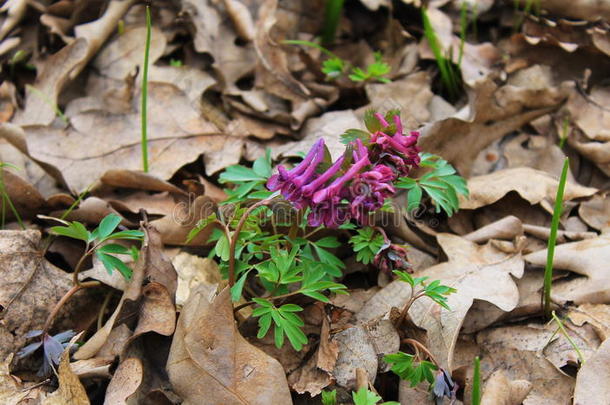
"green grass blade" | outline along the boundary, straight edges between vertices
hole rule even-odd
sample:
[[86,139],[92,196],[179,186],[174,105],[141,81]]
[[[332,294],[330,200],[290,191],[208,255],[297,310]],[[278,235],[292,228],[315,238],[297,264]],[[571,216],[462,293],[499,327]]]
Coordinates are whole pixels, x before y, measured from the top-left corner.
[[331,58],[336,58],[340,59],[337,55],[320,45],[314,42],[303,40],[284,40],[280,42],[284,43],[282,44],[293,45],[297,45],[306,46],[318,49],[319,50]]
[[553,263],[557,234],[563,203],[563,198],[569,165],[569,158],[566,157],[564,163],[558,186],[554,209],[551,225],[550,235],[548,240],[547,259],[544,276],[543,313],[550,318],[551,314],[551,290],[553,271]]
[[141,140],[142,157],[143,171],[147,173],[149,169],[148,158],[148,148],[147,125],[147,104],[148,82],[148,71],[151,36],[151,30],[152,24],[151,19],[150,6],[146,5],[146,39],[144,61],[142,83],[141,119],[141,129],[142,133]]
[[461,68],[462,58],[463,58],[464,46],[466,38],[466,34],[468,25],[468,5],[466,1],[463,1],[461,5],[460,20],[460,42],[458,60],[458,68]]
[[472,392],[471,405],[480,405],[481,399],[481,387],[480,364],[480,359],[477,355],[474,360],[474,370],[473,379]]
[[38,97],[46,104],[51,108],[52,108],[55,113],[65,124],[69,124],[68,118],[64,114],[56,103],[54,102],[41,91],[35,87],[31,85],[27,84],[25,88],[29,90]]
[[340,20],[343,8],[344,0],[327,0],[324,21],[322,36],[322,44],[327,45],[332,44],[335,38],[336,33]]
[[3,229],[5,225],[6,213],[6,203],[9,206],[18,223],[23,230],[27,229],[26,228],[21,217],[13,203],[6,189],[4,182],[4,175],[3,168],[10,164],[0,163],[0,192],[2,200],[2,212],[1,225]]
[[555,312],[556,311],[552,311],[552,317],[555,321],[557,324],[559,329],[562,333],[564,337],[565,337],[576,352],[579,358],[581,365],[585,363],[585,359],[581,352],[579,348],[567,332],[564,326],[562,321],[558,318]]

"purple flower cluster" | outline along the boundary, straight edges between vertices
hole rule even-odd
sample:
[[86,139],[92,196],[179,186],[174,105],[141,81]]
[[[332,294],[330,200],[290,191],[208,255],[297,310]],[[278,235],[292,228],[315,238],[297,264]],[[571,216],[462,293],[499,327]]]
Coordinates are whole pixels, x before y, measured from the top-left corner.
[[399,177],[408,175],[411,169],[418,166],[420,161],[416,144],[419,133],[411,132],[408,136],[403,134],[402,124],[398,115],[393,115],[394,125],[389,124],[381,114],[374,114],[382,129],[370,134],[368,139],[357,139],[349,144],[350,151],[329,165],[323,161],[327,151],[323,139],[318,140],[300,163],[289,171],[283,166],[278,166],[278,173],[270,177],[266,187],[272,191],[278,191],[298,209],[311,208],[307,223],[312,226],[323,225],[334,228],[354,218],[360,225],[367,225],[369,221],[369,214],[382,207],[386,198],[393,196],[395,192],[393,182]]

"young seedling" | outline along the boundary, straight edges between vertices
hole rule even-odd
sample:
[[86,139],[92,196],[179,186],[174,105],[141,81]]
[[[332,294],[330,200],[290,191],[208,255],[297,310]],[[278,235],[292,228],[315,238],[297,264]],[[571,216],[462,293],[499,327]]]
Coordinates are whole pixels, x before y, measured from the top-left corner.
[[439,280],[435,280],[429,283],[425,283],[428,277],[414,277],[405,271],[394,270],[393,272],[398,278],[398,280],[405,282],[410,286],[411,290],[410,298],[404,306],[396,323],[398,328],[406,318],[409,310],[415,301],[423,297],[427,297],[442,307],[448,310],[450,309],[447,303],[447,296],[457,291],[456,289],[443,285],[441,285]]
[[337,400],[336,396],[337,394],[336,390],[328,391],[324,390],[321,394],[321,399],[322,405],[337,405]]
[[402,379],[410,382],[411,387],[415,387],[421,383],[426,382],[430,385],[434,397],[437,403],[442,403],[444,396],[454,401],[458,387],[449,374],[445,370],[441,368],[432,354],[425,346],[415,339],[403,339],[402,343],[410,345],[415,351],[414,355],[402,352],[391,354],[384,356],[384,360],[391,365],[391,370]]
[[551,316],[551,293],[553,274],[553,261],[558,229],[563,205],[563,198],[569,166],[569,158],[565,157],[564,163],[557,190],[555,203],[547,249],[547,260],[544,275],[543,309],[543,312],[549,320]]
[[369,390],[365,387],[361,387],[357,392],[352,392],[352,398],[354,402],[354,405],[401,405],[397,402],[393,401],[378,403],[383,399],[379,395]]
[[148,83],[148,72],[151,36],[152,26],[150,6],[146,5],[146,30],[145,49],[143,67],[141,99],[141,144],[143,172],[149,172],[148,151],[147,120],[147,105]]
[[472,392],[471,399],[472,405],[480,405],[481,401],[481,386],[480,363],[480,359],[477,355],[474,360],[474,368],[473,377]]
[[[66,337],[71,331],[61,333],[53,337],[49,333],[55,319],[60,310],[76,292],[82,289],[94,287],[101,285],[98,281],[80,282],[78,275],[87,258],[95,254],[110,274],[115,270],[119,271],[126,279],[131,279],[131,269],[116,255],[129,255],[133,257],[138,252],[124,246],[112,242],[120,240],[130,240],[141,241],[144,235],[142,231],[134,230],[115,231],[121,221],[121,216],[110,214],[103,219],[95,230],[89,232],[82,223],[74,221],[70,222],[59,220],[65,225],[52,227],[50,230],[53,234],[67,237],[85,242],[85,248],[75,267],[73,274],[73,285],[56,304],[48,316],[42,330],[31,332],[27,337],[41,337],[40,342],[29,345],[20,352],[20,356],[24,357],[33,353],[38,347],[43,346],[45,354],[42,372],[47,373],[51,370],[44,365],[57,364],[62,351],[61,346],[62,340],[57,336]],[[64,342],[72,338],[70,336],[63,340]]]
[[381,53],[375,51],[374,56],[375,61],[367,66],[365,70],[359,67],[354,66],[339,57],[329,50],[314,42],[301,40],[284,40],[283,44],[306,46],[318,49],[329,57],[322,64],[322,71],[326,76],[327,80],[331,81],[343,76],[348,72],[352,72],[346,76],[353,82],[369,82],[376,81],[384,83],[388,83],[392,81],[385,76],[390,73],[391,68],[388,64],[384,62]]

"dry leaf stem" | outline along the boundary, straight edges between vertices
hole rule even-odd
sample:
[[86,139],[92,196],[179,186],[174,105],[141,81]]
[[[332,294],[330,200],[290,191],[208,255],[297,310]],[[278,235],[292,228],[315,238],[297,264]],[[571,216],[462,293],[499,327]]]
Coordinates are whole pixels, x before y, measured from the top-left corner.
[[414,339],[408,338],[401,340],[402,343],[407,344],[408,344],[414,348],[418,357],[420,356],[419,353],[420,350],[425,353],[428,358],[437,368],[441,369],[440,365],[439,364],[432,353],[421,343],[418,341]]

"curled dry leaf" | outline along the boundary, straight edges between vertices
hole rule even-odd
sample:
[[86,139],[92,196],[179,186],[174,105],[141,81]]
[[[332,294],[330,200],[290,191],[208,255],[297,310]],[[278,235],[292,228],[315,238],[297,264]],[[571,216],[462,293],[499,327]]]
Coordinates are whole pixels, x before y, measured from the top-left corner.
[[[385,84],[373,83],[367,84],[365,88],[370,104],[360,109],[359,112],[363,112],[367,109],[374,109],[377,111],[386,111],[392,109],[400,109],[402,122],[406,129],[415,129],[430,119],[430,113],[427,107],[433,96],[430,86],[431,79],[429,72],[421,71],[409,75],[404,79]],[[359,128],[361,124],[343,128]]]
[[502,369],[498,369],[488,379],[483,388],[481,400],[481,405],[518,405],[522,404],[532,388],[532,384],[526,380],[510,380]]
[[122,321],[129,320],[134,321],[133,313],[139,313],[136,330],[129,340],[133,340],[145,332],[153,331],[162,335],[171,335],[175,326],[175,313],[174,302],[177,283],[177,276],[170,260],[163,254],[163,246],[159,232],[152,225],[148,224],[144,227],[145,239],[137,262],[134,266],[132,277],[125,290],[118,305],[112,315],[100,329],[75,353],[74,358],[80,360],[92,358],[103,348],[114,328],[117,319]]
[[71,286],[71,275],[50,264],[41,254],[39,247],[41,239],[40,231],[31,230],[21,231],[10,231],[2,230],[0,234],[0,304],[3,308],[2,315],[3,319],[0,323],[0,358],[5,358],[8,354],[19,350],[26,342],[25,334],[32,330],[41,329],[50,311],[56,303]]
[[135,358],[128,358],[120,363],[107,389],[105,398],[104,405],[126,405],[128,398],[134,394],[142,382],[143,371],[141,361]]
[[[46,211],[46,200],[34,186],[20,176],[8,170],[0,169],[0,179],[6,192],[10,198],[21,218],[32,218],[37,214]],[[15,218],[12,209],[5,209],[7,219],[14,220]]]
[[509,381],[520,380],[530,381],[532,388],[523,404],[549,404],[566,405],[570,404],[574,385],[574,380],[558,370],[555,366],[540,353],[548,342],[553,332],[552,328],[545,329],[533,326],[510,326],[486,330],[477,334],[477,342],[481,348],[481,364],[482,380],[486,380],[491,373],[496,370],[503,370]]
[[[474,177],[468,180],[468,186],[470,194],[467,198],[460,196],[460,209],[475,209],[495,203],[510,192],[515,191],[532,205],[538,204],[544,200],[554,201],[557,191],[558,179],[544,172],[525,167],[501,170],[487,175]],[[596,193],[597,189],[583,186],[568,181],[565,188],[564,201],[590,196]]]
[[602,304],[583,304],[577,307],[574,307],[569,310],[568,317],[573,324],[581,326],[586,323],[591,325],[596,332],[599,338],[603,343],[610,335],[610,305]]
[[511,215],[483,227],[464,236],[463,237],[471,242],[480,243],[489,241],[491,239],[500,239],[511,240],[516,237],[523,234],[523,223],[516,217]]
[[[102,110],[88,110],[76,113],[70,117],[71,127],[65,130],[40,127],[27,129],[27,139],[10,139],[18,148],[27,145],[27,150],[20,149],[33,158],[44,162],[62,173],[61,181],[65,181],[69,187],[80,191],[110,170],[116,169],[139,170],[141,166],[140,122],[139,102],[136,109],[125,113],[112,113]],[[197,106],[192,104],[181,90],[170,84],[150,83],[148,93],[149,128],[148,135],[150,173],[162,179],[168,179],[184,164],[195,160],[203,152],[208,174],[240,161],[242,142],[241,138],[220,133],[216,127],[202,118]],[[83,99],[76,99],[70,104],[79,103]],[[81,147],[84,143],[89,146],[85,149]]]
[[[554,15],[558,15],[578,19],[590,21],[597,21],[601,19],[610,20],[610,5],[605,2],[582,0],[577,0],[571,3],[567,3],[561,0],[540,0],[538,7]],[[524,7],[527,0],[519,0],[519,7]]]
[[[607,266],[610,261],[610,235],[604,233],[596,238],[558,245],[555,249],[553,265],[555,269],[569,270],[578,274],[585,276],[566,281],[560,280],[553,285],[552,292],[554,299],[562,302],[572,301],[577,304],[588,303],[610,303],[610,292],[607,287],[610,282],[610,276],[607,270]],[[547,259],[547,249],[526,255],[525,260],[530,263],[544,267]]]
[[[451,370],[453,353],[459,332],[465,317],[475,300],[483,300],[491,303],[504,311],[510,311],[518,305],[519,293],[512,276],[519,278],[523,275],[524,263],[520,254],[508,254],[496,249],[492,243],[480,246],[455,235],[447,234],[438,234],[436,238],[450,260],[416,273],[417,276],[427,276],[431,279],[439,279],[442,284],[455,288],[457,292],[449,296],[447,303],[451,311],[446,310],[427,298],[419,299],[413,304],[409,313],[417,326],[426,329],[428,338],[428,346],[436,357],[442,367]],[[372,319],[390,311],[392,307],[401,309],[410,297],[410,288],[406,283],[396,280],[384,288],[366,303],[365,307],[356,315],[359,320]]]
[[0,361],[0,401],[2,404],[13,405],[17,405],[31,401],[40,401],[41,388],[25,389],[24,385],[21,380],[10,374],[10,365],[14,356],[10,354],[2,361]]
[[44,61],[33,86],[26,88],[26,102],[24,110],[19,111],[14,122],[21,125],[49,125],[56,117],[57,99],[63,87],[78,75],[107,39],[115,30],[118,22],[135,2],[135,0],[112,0],[101,17],[97,20],[78,26],[74,28],[77,39]]
[[225,288],[217,296],[210,296],[200,289],[192,292],[181,313],[173,340],[167,364],[167,369],[173,388],[186,404],[214,405],[219,404],[293,404],[283,368],[278,362],[247,342],[239,333],[235,325],[229,289]]
[[[255,51],[251,43],[239,46],[238,34],[225,7],[226,2],[217,2],[206,0],[183,0],[182,5],[183,9],[190,18],[194,31],[194,47],[199,52],[209,53],[214,59],[214,68],[222,79],[222,85],[228,93],[240,91],[235,84],[239,79],[252,72],[256,61]],[[252,1],[241,1],[240,4],[247,4],[251,16],[257,16],[257,12],[260,2]]]
[[588,201],[582,202],[579,206],[578,212],[580,217],[588,225],[597,230],[601,230],[610,226],[610,197],[597,195]]
[[607,384],[610,379],[610,340],[606,339],[599,347],[597,351],[579,370],[576,379],[576,384],[574,392],[574,405],[596,405],[602,403],[610,398],[610,385]]
[[371,383],[375,380],[377,374],[378,364],[377,354],[374,346],[366,330],[363,326],[355,326],[337,333],[334,337],[339,349],[339,353],[333,374],[337,384],[342,387],[352,390],[356,390],[356,369],[359,368],[365,369]]
[[221,281],[221,276],[216,262],[208,258],[203,258],[185,252],[181,252],[172,259],[172,263],[178,275],[178,281],[176,295],[176,305],[183,306],[187,300],[191,292],[200,286],[204,286],[208,288],[210,293],[213,292]]
[[[422,150],[439,155],[453,164],[464,177],[469,175],[474,161],[479,152],[505,135],[521,127],[536,118],[548,113],[563,100],[563,96],[555,91],[548,91],[531,90],[537,97],[533,99],[524,96],[518,87],[512,86],[509,90],[504,87],[499,88],[492,80],[486,80],[476,84],[469,94],[469,105],[453,116],[433,123],[426,124],[422,129],[422,136],[418,144]],[[455,139],[461,140],[456,144]]]

